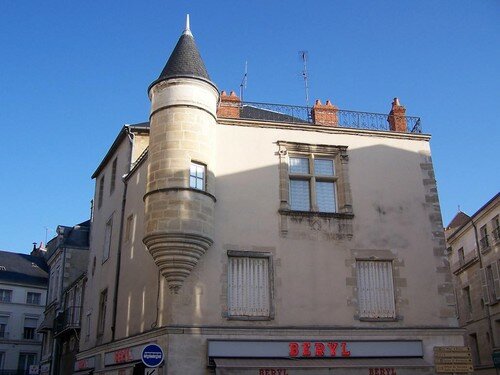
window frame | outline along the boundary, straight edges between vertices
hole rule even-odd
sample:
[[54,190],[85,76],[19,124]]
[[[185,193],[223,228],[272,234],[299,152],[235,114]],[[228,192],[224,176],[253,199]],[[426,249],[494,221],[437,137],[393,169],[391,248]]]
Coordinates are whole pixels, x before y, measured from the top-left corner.
[[[273,257],[272,253],[267,252],[251,251],[227,250],[227,265],[226,288],[227,306],[224,314],[228,320],[264,321],[273,320],[275,316],[274,299],[274,270]],[[229,307],[230,305],[230,258],[248,258],[250,259],[263,258],[267,260],[268,295],[268,307],[269,313],[266,315],[241,315],[231,314]]]
[[97,208],[99,209],[102,207],[104,194],[105,175],[104,174],[99,178],[98,195],[97,199],[98,197]]
[[116,185],[116,181],[117,165],[117,157],[115,157],[112,163],[111,169],[112,168],[111,174],[110,187],[109,195],[111,196],[113,193],[115,189]]
[[479,240],[482,253],[483,252],[485,252],[489,250],[491,245],[489,240],[488,229],[486,224],[480,227],[480,240]]
[[133,232],[135,232],[134,228],[135,224],[135,217],[134,213],[131,213],[131,214],[127,216],[125,228],[125,237],[124,239],[126,244],[132,240],[133,236],[132,237]]
[[[9,332],[7,328],[9,327],[10,314],[3,313],[1,314],[0,315],[1,320],[2,318],[2,323],[0,323],[0,339],[5,339],[9,337]],[[3,323],[3,322],[5,318],[5,323]]]
[[[279,212],[281,215],[304,216],[319,216],[349,219],[354,217],[351,200],[350,188],[348,174],[348,161],[347,146],[335,145],[323,145],[299,143],[283,141],[278,141],[277,144],[279,148],[278,154],[279,158],[280,188],[280,205]],[[308,179],[310,181],[310,211],[305,211],[292,209],[291,204],[290,181],[296,179]],[[335,212],[327,212],[319,211],[317,204],[317,197],[316,184],[321,181],[334,182]],[[314,175],[314,159],[323,159],[332,160],[333,164],[334,176]],[[290,159],[295,157],[301,157],[308,158],[309,162],[309,174],[300,174],[290,172]]]
[[[33,305],[40,305],[41,303],[41,293],[39,292],[32,292],[28,291],[26,295],[26,304]],[[39,297],[37,302],[30,301],[30,295]]]
[[[1,290],[0,288],[0,303],[12,303],[13,292],[14,291],[10,289],[6,289],[2,288]],[[6,293],[5,294],[5,295],[2,294]],[[9,298],[6,298],[7,297]]]
[[101,291],[101,292],[99,296],[99,306],[97,324],[97,337],[100,337],[104,335],[106,318],[107,309],[108,289],[106,288]]
[[[203,191],[207,191],[207,165],[203,163],[199,162],[195,160],[191,160],[190,164],[189,173],[189,188],[196,190]],[[195,183],[195,186],[192,186],[191,181],[192,178],[194,178],[196,182],[200,180],[201,179],[203,188],[199,188],[197,187],[198,183]],[[203,177],[197,177],[198,169],[201,167],[203,170]],[[192,175],[192,171],[193,165],[196,169],[196,171],[195,175]]]
[[[112,243],[113,225],[113,215],[114,217],[113,213],[108,219],[106,222],[104,235],[103,250],[102,263],[105,263],[110,257]],[[109,232],[108,230],[109,227]]]
[[[289,156],[289,169],[288,173],[289,179],[289,196],[290,200],[289,204],[292,211],[318,212],[321,213],[338,213],[337,196],[337,183],[338,177],[336,176],[335,159],[330,155],[326,155],[319,153],[310,153],[306,154],[302,153],[294,153]],[[307,181],[309,189],[309,209],[306,210],[293,209],[292,189],[291,185],[293,181]],[[322,182],[332,183],[333,187],[333,211],[320,210],[318,199],[318,185]],[[332,165],[332,175],[325,175],[317,174],[315,160],[324,160],[331,161]],[[306,159],[308,164],[308,172],[306,173],[293,172],[292,169],[291,164],[292,159]]]

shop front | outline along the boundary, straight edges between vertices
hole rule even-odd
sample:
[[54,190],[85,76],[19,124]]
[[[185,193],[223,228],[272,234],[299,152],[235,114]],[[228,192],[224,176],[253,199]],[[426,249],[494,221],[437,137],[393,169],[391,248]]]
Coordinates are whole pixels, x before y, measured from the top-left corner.
[[[142,361],[143,351],[145,344],[134,346],[126,347],[104,353],[104,367],[93,372],[93,374],[120,375],[144,375],[146,367]],[[162,375],[162,367],[160,367],[155,371],[155,375]]]
[[91,356],[89,357],[83,358],[79,360],[75,361],[74,368],[74,374],[82,375],[86,375],[93,374],[95,367],[95,356]]
[[316,340],[256,341],[214,340],[208,340],[208,354],[209,364],[214,367],[217,375],[247,374],[252,375],[351,374],[382,375],[434,374],[434,367],[424,360],[423,346],[422,341],[416,340],[382,341],[345,341],[320,339]]

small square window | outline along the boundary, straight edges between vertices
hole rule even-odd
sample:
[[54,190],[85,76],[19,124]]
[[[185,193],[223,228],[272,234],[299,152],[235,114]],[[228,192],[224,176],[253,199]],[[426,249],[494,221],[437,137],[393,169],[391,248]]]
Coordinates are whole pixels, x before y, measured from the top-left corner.
[[27,295],[26,303],[29,304],[40,305],[41,299],[41,293],[32,292],[28,292]]
[[206,180],[206,166],[202,164],[194,162],[191,162],[190,169],[190,187],[194,189],[203,190],[205,190]]
[[12,290],[2,289],[0,289],[0,302],[9,303],[12,301]]

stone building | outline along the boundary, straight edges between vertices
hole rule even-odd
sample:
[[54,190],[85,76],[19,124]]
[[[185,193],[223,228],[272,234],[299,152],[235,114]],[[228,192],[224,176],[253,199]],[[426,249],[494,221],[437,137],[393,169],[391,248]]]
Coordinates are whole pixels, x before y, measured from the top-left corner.
[[429,144],[430,136],[420,131],[418,118],[408,117],[396,98],[389,114],[371,114],[341,110],[328,101],[310,108],[243,103],[235,94],[221,93],[210,79],[188,24],[159,77],[148,88],[151,105],[149,122],[124,126],[92,176],[96,182],[87,286],[76,374],[144,374],[140,353],[147,343],[160,344],[166,357],[158,372],[165,374],[296,374],[315,373],[370,374],[375,373],[434,374],[433,347],[463,345],[462,330],[457,328],[453,293]]
[[43,256],[43,251],[35,248],[31,255],[0,251],[0,374],[7,374],[27,373],[33,366],[37,368],[40,358],[42,342],[41,337],[35,330],[43,319],[43,313],[46,296],[48,277],[48,268]]
[[498,374],[493,365],[493,352],[497,352],[498,362],[500,362],[500,223],[500,193],[497,194],[475,213],[471,217],[462,212],[458,213],[449,224],[445,231],[454,286],[457,299],[457,311],[460,326],[466,329],[465,342],[471,349],[476,374]]
[[84,292],[84,274],[88,266],[90,219],[74,226],[67,226],[59,225],[56,230],[56,236],[47,243],[45,256],[49,269],[49,277],[48,292],[44,314],[44,318],[38,329],[43,335],[43,345],[40,371],[40,375],[69,374],[74,365],[74,361],[78,348],[78,335],[82,301]]

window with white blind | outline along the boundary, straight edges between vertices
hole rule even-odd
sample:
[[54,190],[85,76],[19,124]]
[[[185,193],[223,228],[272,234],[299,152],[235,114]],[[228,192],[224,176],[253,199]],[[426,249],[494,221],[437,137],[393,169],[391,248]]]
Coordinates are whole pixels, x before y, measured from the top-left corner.
[[262,317],[266,318],[270,317],[270,275],[269,271],[270,267],[270,258],[267,256],[258,256],[254,257],[244,256],[229,256],[228,261],[228,315],[231,317]]
[[352,219],[353,213],[348,172],[348,165],[349,157],[347,151],[347,146],[310,144],[278,141],[278,148],[280,183],[280,205],[279,214],[289,216],[302,216],[315,215],[319,216]]
[[305,156],[290,156],[289,163],[290,193],[289,192],[291,210],[300,211],[312,211],[332,213],[337,211],[335,182],[336,182],[334,159],[312,154]]
[[392,270],[392,261],[370,261],[356,260],[358,298],[359,317],[367,319],[393,319],[396,317],[395,308],[395,301]]
[[36,317],[25,317],[24,322],[23,335],[23,339],[29,340],[33,340],[37,339],[36,330],[38,323],[38,318]]

